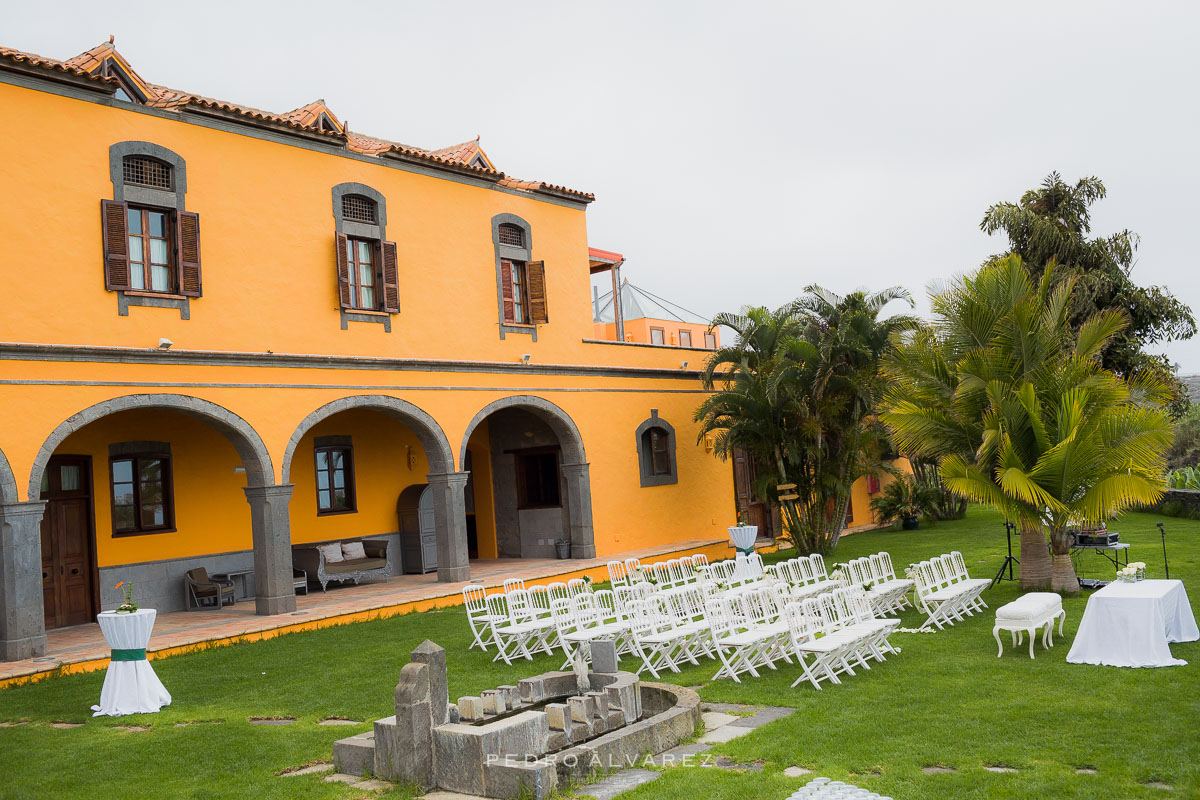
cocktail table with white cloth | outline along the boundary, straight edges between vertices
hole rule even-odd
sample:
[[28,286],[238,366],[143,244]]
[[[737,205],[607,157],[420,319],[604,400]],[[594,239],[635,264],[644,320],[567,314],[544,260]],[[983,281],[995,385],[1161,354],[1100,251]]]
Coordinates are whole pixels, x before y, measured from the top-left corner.
[[1174,658],[1170,651],[1169,642],[1196,641],[1200,635],[1183,583],[1178,580],[1146,580],[1134,583],[1113,582],[1093,594],[1089,599],[1072,647],[1067,657],[1067,662],[1129,667],[1154,667],[1186,665],[1186,661]]
[[112,652],[101,693],[100,704],[92,707],[95,716],[117,716],[141,713],[153,713],[171,703],[171,697],[148,662],[146,652],[156,616],[155,609],[140,609],[135,612],[118,614],[111,611],[102,612],[97,619],[104,637]]

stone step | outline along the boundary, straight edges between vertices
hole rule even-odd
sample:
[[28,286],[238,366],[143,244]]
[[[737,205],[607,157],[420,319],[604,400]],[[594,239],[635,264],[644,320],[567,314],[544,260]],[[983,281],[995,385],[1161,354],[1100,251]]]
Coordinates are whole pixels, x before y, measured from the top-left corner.
[[375,750],[374,731],[369,731],[358,735],[339,740],[334,743],[334,762],[337,772],[361,776],[374,771],[374,754]]

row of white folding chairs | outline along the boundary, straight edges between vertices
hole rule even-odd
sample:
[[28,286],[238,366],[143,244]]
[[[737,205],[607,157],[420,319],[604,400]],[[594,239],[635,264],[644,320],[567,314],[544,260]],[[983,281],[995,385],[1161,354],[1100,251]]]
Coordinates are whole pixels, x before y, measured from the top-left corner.
[[934,624],[940,629],[988,607],[980,596],[990,583],[988,579],[970,578],[961,552],[953,551],[916,564],[914,570],[917,605],[929,618],[921,625],[922,630]]
[[674,586],[694,582],[708,564],[708,558],[702,553],[643,566],[638,558],[608,561],[607,567],[611,584],[613,588],[643,581],[665,586]]
[[823,557],[819,554],[793,558],[771,565],[765,568],[768,575],[788,585],[791,596],[798,600],[838,588],[842,584],[829,579]]
[[[482,585],[472,584],[463,588],[462,595],[473,639],[469,649],[477,647],[486,652],[490,646],[496,646],[498,651],[495,659],[503,659],[507,664],[515,654],[530,658],[527,650],[532,630],[540,631],[546,627],[545,621],[550,615],[550,605],[554,599],[571,597],[590,592],[590,585],[581,578],[573,578],[566,583],[556,582],[527,589],[522,579],[505,580],[503,591],[489,594]],[[521,592],[512,603],[508,597],[515,591]]]
[[723,584],[729,586],[737,586],[761,581],[767,576],[761,555],[756,552],[748,555],[739,553],[735,558],[714,562],[701,570],[702,578],[715,584]]
[[886,551],[875,554],[848,561],[845,566],[845,570],[849,584],[861,586],[865,589],[874,609],[881,615],[895,613],[911,604],[906,595],[915,587],[915,582],[907,579],[896,579],[890,556]]
[[795,656],[801,668],[801,675],[793,686],[806,679],[819,689],[819,680],[838,682],[837,673],[854,673],[851,661],[869,670],[868,657],[884,661],[886,651],[894,651],[886,638],[899,624],[899,620],[877,618],[864,591],[859,587],[842,587],[802,601],[794,600],[783,583],[771,582],[751,592],[710,598],[706,603],[713,645],[722,665],[713,678],[729,677],[740,683],[739,674],[748,673],[758,678],[758,668],[765,666],[774,670],[779,659],[788,662]]

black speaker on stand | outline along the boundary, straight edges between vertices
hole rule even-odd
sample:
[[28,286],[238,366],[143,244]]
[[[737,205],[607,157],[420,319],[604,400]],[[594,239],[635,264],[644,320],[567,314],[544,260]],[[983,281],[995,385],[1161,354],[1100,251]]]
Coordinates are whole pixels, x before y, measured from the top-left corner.
[[[1005,523],[1008,553],[1005,559],[993,580],[989,586],[989,589],[993,587],[1001,580],[1015,580],[1013,573],[1013,564],[1019,565],[1019,560],[1013,556],[1012,551],[1011,535],[1015,525],[1007,520]],[[1004,575],[1006,568],[1008,573],[1007,576]]]

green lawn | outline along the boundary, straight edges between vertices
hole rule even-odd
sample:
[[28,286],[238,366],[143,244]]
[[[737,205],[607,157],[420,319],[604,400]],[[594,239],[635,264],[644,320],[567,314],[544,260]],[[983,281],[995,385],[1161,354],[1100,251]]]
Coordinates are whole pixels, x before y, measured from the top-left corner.
[[[1172,645],[1173,652],[1194,665],[1153,671],[1067,665],[1064,661],[1087,597],[1067,600],[1066,638],[1031,662],[1025,649],[1009,649],[997,660],[989,613],[935,634],[895,634],[902,653],[839,686],[788,688],[796,672],[787,666],[758,680],[707,682],[717,666],[689,667],[674,681],[699,686],[705,700],[796,706],[799,712],[719,748],[740,763],[764,762],[763,772],[738,773],[706,768],[677,768],[625,798],[785,797],[807,779],[785,778],[781,770],[795,764],[899,798],[1158,797],[1200,796],[1200,748],[1194,727],[1200,718],[1200,644]],[[314,777],[276,778],[278,771],[330,758],[332,741],[368,727],[318,727],[317,720],[336,715],[366,721],[387,715],[397,674],[411,649],[428,637],[448,648],[452,698],[559,666],[559,659],[547,657],[516,667],[497,666],[477,651],[466,654],[469,637],[463,612],[452,609],[299,634],[154,662],[175,703],[157,715],[92,719],[88,707],[98,699],[103,673],[56,678],[0,692],[0,721],[30,720],[19,727],[0,727],[0,798],[74,798],[94,795],[170,798],[349,798],[367,794]],[[995,514],[977,509],[965,520],[911,532],[889,531],[855,535],[843,541],[831,562],[887,549],[897,566],[953,549],[961,549],[974,576],[991,577],[1004,554],[1003,530]],[[1200,522],[1167,519],[1172,572],[1200,593]],[[1153,577],[1162,577],[1161,550],[1153,516],[1134,514],[1115,525]],[[984,593],[993,608],[1019,594],[1013,583]],[[284,726],[251,726],[249,717],[294,716],[298,722]],[[951,766],[957,773],[926,775],[922,766]],[[1015,766],[1016,774],[993,774],[984,766]],[[87,722],[82,728],[55,729],[55,721]],[[1143,786],[1152,780],[1170,784],[1174,792]],[[903,624],[915,628],[921,618],[909,611]],[[1088,563],[1093,574],[1105,572],[1098,557]],[[118,730],[131,724],[151,727],[142,733]],[[1097,768],[1098,775],[1075,775],[1082,766]],[[400,787],[387,797],[408,797]]]

